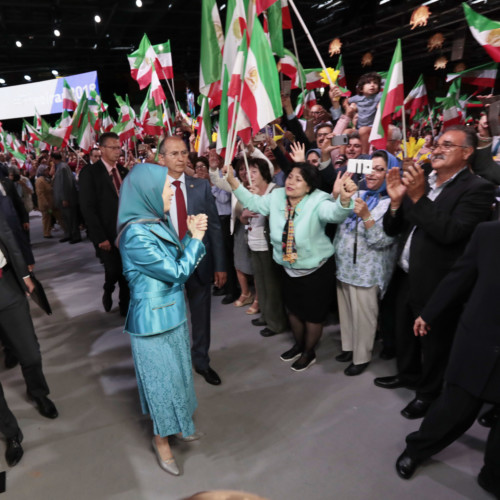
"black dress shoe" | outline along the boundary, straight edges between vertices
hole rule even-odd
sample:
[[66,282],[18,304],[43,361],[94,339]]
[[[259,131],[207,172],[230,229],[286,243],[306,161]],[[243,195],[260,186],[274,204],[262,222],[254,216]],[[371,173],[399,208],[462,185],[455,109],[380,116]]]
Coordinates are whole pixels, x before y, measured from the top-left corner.
[[113,302],[112,299],[112,294],[106,291],[105,291],[102,297],[102,303],[105,311],[108,312],[111,310]]
[[32,399],[41,415],[47,418],[54,419],[59,415],[54,403],[47,397],[45,396],[33,397],[35,396],[28,396]]
[[219,385],[221,384],[221,380],[217,373],[211,368],[209,366],[207,369],[203,370],[195,369],[196,373],[197,373],[204,377],[205,381],[210,384],[213,385]]
[[80,238],[75,238],[77,239],[73,239],[69,241],[70,244],[74,244],[79,243],[83,240]]
[[59,242],[63,243],[66,242],[70,241],[70,238],[68,237],[64,237],[60,239]]
[[395,358],[396,354],[394,350],[392,349],[387,348],[383,348],[379,355],[380,359],[386,360],[390,360],[394,358]]
[[[500,405],[495,405],[489,410],[482,414],[478,419],[479,424],[485,427],[490,428],[497,422],[500,417]],[[7,368],[7,356],[5,362]]]
[[17,366],[18,362],[19,362],[17,357],[14,353],[9,350],[8,351],[4,351],[4,357],[5,355],[4,361],[5,367],[6,369],[10,369],[16,366]]
[[389,389],[391,389],[403,387],[407,387],[407,383],[406,380],[401,378],[397,375],[394,376],[378,377],[374,379],[374,384],[379,387]]
[[261,336],[266,337],[270,337],[276,335],[277,333],[266,327],[259,332]]
[[223,288],[219,288],[215,287],[212,293],[214,297],[215,296],[222,296],[227,294],[226,290],[223,286]]
[[266,321],[265,321],[260,318],[254,318],[256,319],[252,319],[251,322],[254,326],[265,326],[267,325]]
[[427,412],[429,408],[432,403],[432,401],[423,400],[418,398],[415,398],[401,411],[401,415],[408,419],[416,419],[423,418]]
[[344,370],[344,374],[348,376],[355,376],[361,374],[366,368],[369,364],[370,363],[365,363],[356,365],[352,363]]
[[8,465],[11,467],[15,466],[21,459],[24,453],[23,449],[21,445],[21,438],[7,438],[7,446],[5,454],[5,457]]
[[398,475],[402,478],[407,480],[411,478],[420,463],[418,460],[411,458],[405,450],[398,458],[396,464],[396,471]]
[[335,358],[337,361],[342,362],[351,362],[353,358],[353,352],[351,351],[342,351],[341,354],[337,355]]
[[237,296],[233,294],[228,294],[222,299],[221,303],[225,305],[230,304],[236,301],[238,297],[239,296]]

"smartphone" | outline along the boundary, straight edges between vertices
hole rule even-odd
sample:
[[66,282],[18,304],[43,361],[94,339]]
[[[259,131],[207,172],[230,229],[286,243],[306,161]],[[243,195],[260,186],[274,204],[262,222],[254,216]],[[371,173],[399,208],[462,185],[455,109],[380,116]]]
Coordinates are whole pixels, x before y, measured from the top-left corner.
[[347,172],[361,174],[371,174],[373,169],[372,166],[372,160],[366,159],[349,159],[347,165]]
[[338,146],[347,145],[348,143],[348,136],[344,134],[340,135],[337,135],[332,138],[331,142],[332,146]]

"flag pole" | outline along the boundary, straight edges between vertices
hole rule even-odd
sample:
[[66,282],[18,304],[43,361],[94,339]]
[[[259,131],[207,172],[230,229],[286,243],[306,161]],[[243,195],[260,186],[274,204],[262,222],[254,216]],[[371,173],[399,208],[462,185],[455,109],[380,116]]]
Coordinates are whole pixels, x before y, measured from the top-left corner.
[[429,120],[431,124],[431,134],[434,142],[434,126],[432,118],[432,113],[429,102],[428,104],[429,118]]
[[330,87],[335,86],[326,68],[326,66],[312,37],[303,19],[297,9],[295,5],[294,0],[288,0],[289,5],[291,6],[295,13],[306,35],[309,40],[314,51],[329,82]]
[[406,118],[405,105],[403,101],[402,110],[402,118],[403,138],[404,158],[408,157],[407,156],[407,147],[406,128]]
[[247,174],[247,176],[250,188],[252,186],[252,182],[251,180],[249,168],[248,161],[246,154],[246,147],[243,147],[242,152],[243,150],[243,156]]
[[299,59],[297,46],[293,28],[290,29],[291,33],[292,41],[294,49],[295,56],[297,60],[297,63],[299,67],[297,69],[299,76],[299,80],[301,88],[301,92],[304,92],[305,88],[304,84],[303,77],[304,76],[300,70],[300,63]]

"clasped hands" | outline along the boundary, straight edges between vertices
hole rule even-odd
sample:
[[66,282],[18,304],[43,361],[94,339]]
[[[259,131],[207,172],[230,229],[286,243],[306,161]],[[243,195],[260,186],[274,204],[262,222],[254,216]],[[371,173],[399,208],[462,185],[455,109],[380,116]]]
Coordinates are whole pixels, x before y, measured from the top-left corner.
[[197,239],[202,240],[208,227],[208,216],[205,214],[199,214],[195,215],[188,215],[187,220],[187,227],[193,238]]
[[405,168],[402,178],[398,167],[394,167],[389,170],[386,177],[386,185],[388,194],[391,199],[391,209],[398,209],[406,193],[413,203],[417,203],[426,193],[425,175],[423,170],[419,165],[411,164]]

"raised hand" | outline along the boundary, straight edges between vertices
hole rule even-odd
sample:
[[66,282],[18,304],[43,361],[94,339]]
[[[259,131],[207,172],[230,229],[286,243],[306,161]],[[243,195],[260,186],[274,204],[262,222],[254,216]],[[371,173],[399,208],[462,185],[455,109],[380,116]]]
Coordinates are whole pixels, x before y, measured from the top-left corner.
[[387,192],[391,200],[391,208],[396,210],[400,206],[405,195],[407,191],[406,186],[402,182],[400,175],[400,169],[397,167],[392,167],[388,172],[386,176],[386,184]]
[[[340,199],[341,203],[344,207],[348,206],[351,198],[358,190],[356,183],[352,180],[350,176],[344,179],[340,187]],[[345,172],[344,174],[343,178],[345,176]]]
[[407,194],[414,204],[415,203],[426,194],[426,190],[425,175],[423,170],[420,166],[416,165],[411,165],[413,166],[408,166],[407,170],[403,173],[403,177],[402,182],[407,190]]
[[337,199],[338,197],[341,193],[341,187],[344,182],[348,179],[352,179],[352,173],[345,171],[343,174],[339,171],[337,174],[336,180],[335,180],[333,188],[332,195],[334,199]]
[[298,142],[294,142],[290,147],[291,151],[290,156],[295,164],[296,163],[305,162],[305,145],[301,143]]

